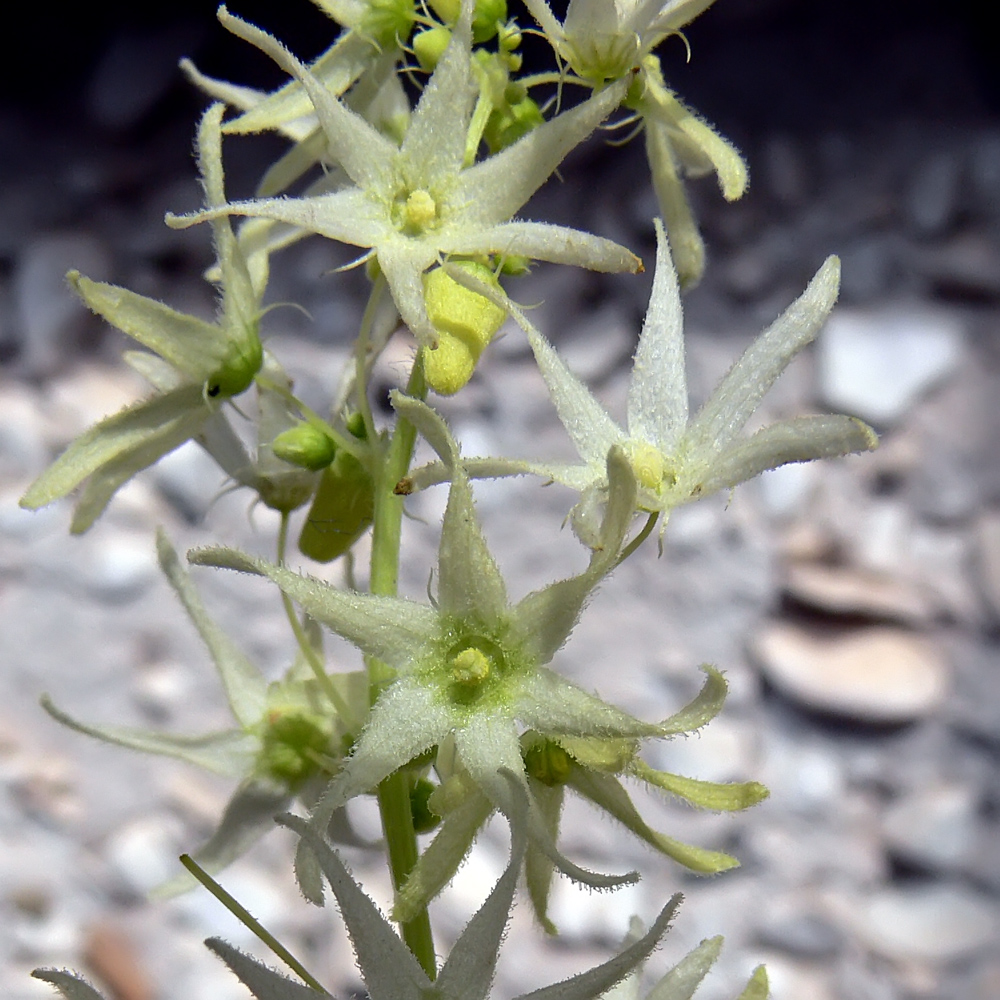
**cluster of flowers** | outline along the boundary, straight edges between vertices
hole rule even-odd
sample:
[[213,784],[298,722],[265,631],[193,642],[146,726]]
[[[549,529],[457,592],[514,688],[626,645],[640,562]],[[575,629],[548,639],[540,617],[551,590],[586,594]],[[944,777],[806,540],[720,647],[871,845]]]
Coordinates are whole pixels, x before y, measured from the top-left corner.
[[[559,850],[559,828],[565,793],[573,790],[657,850],[697,873],[716,873],[738,864],[727,854],[679,842],[646,825],[622,782],[629,777],[707,810],[739,810],[761,801],[767,791],[755,782],[715,784],[655,770],[639,756],[643,741],[696,731],[720,712],[727,689],[722,673],[706,665],[703,689],[687,707],[661,722],[643,722],[574,685],[550,667],[595,588],[660,525],[660,543],[671,510],[783,464],[865,450],[876,444],[870,428],[844,415],[797,417],[741,434],[758,403],[793,356],[814,338],[838,296],[838,261],[829,258],[799,299],[749,348],[694,417],[688,415],[680,291],[702,274],[704,251],[682,185],[682,175],[715,171],[727,199],[742,195],[748,177],[740,155],[668,90],[654,48],[710,5],[711,0],[572,0],[561,24],[543,0],[524,3],[556,52],[560,72],[519,77],[521,30],[500,0],[315,0],[345,30],[308,68],[270,36],[220,8],[223,25],[273,58],[293,79],[272,95],[207,78],[187,63],[186,72],[215,99],[197,133],[205,209],[166,221],[177,228],[210,221],[216,249],[217,320],[212,324],[121,288],[71,273],[69,280],[89,307],[149,350],[125,357],[153,385],[154,394],[84,432],[28,490],[21,504],[36,509],[81,488],[71,530],[86,531],[126,481],[187,440],[199,442],[228,476],[282,515],[276,563],[215,546],[189,553],[189,562],[262,575],[279,587],[297,643],[296,659],[280,682],[269,682],[207,614],[187,570],[162,532],[157,540],[161,567],[208,648],[233,712],[234,729],[193,737],[84,724],[44,700],[55,719],[102,740],[182,759],[240,780],[215,833],[194,857],[208,873],[222,869],[279,820],[301,834],[295,873],[306,898],[321,904],[328,883],[346,921],[372,998],[485,998],[519,878],[523,873],[534,912],[547,931],[549,891],[556,871],[593,887],[614,888],[639,876],[589,872]],[[605,271],[638,271],[642,264],[629,250],[590,233],[513,218],[570,151],[619,108],[642,130],[664,224],[657,220],[656,274],[628,391],[626,427],[617,425],[502,288],[537,258]],[[304,405],[260,337],[269,255],[311,233],[363,248],[373,288],[352,360],[324,418]],[[581,457],[573,464],[466,456],[426,396],[461,391],[508,315],[525,331],[557,412]],[[589,555],[585,570],[512,602],[478,523],[470,479],[525,474],[563,483],[580,493],[570,523]],[[426,915],[427,904],[452,879],[490,815],[499,810],[512,826],[511,863],[438,973]],[[345,806],[354,796],[377,792],[397,889],[393,918],[404,928],[402,942],[326,843],[351,836]],[[426,604],[396,596],[400,515],[405,494],[447,481],[434,597]],[[637,926],[617,957],[577,977],[527,996],[564,999],[637,996],[641,964],[666,930],[679,900],[673,897],[647,933]],[[229,203],[223,183],[222,136],[276,130],[291,146],[262,179],[258,199]],[[284,566],[290,515],[308,505],[298,547],[318,563],[347,555],[366,530],[373,533],[370,593],[338,588]],[[372,365],[401,321],[417,342],[407,390],[393,393],[394,428],[377,428],[368,392]],[[317,993],[214,940],[210,945],[260,1000],[297,1000]],[[682,1000],[693,993],[719,952],[720,938],[697,947],[653,989],[656,1000]],[[350,641],[366,655],[364,671],[328,671],[319,624]],[[554,82],[589,92],[576,106],[547,117],[530,90]],[[70,1000],[94,1000],[99,994],[70,973],[39,971]],[[412,110],[398,72],[402,63],[424,84]],[[438,456],[423,468],[410,469],[417,433]],[[741,997],[766,997],[766,975],[758,969]],[[255,449],[236,429],[254,412]],[[312,173],[318,175],[298,197],[282,193]],[[284,814],[298,800],[309,820]],[[415,834],[435,832],[418,855]],[[164,893],[194,884],[183,874]]]

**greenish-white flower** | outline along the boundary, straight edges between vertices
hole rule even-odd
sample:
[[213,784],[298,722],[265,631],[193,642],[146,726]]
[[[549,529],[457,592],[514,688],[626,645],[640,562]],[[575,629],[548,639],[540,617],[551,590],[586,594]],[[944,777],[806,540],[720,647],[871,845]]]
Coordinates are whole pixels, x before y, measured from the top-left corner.
[[[510,785],[497,772],[504,767],[527,782],[519,734],[525,727],[549,737],[638,738],[662,734],[661,726],[636,719],[558,676],[547,664],[567,639],[593,589],[615,564],[635,506],[635,481],[624,451],[615,447],[607,458],[608,503],[589,564],[579,575],[559,580],[511,605],[502,576],[482,534],[455,441],[441,419],[428,406],[397,394],[393,405],[418,428],[453,472],[439,549],[436,599],[431,606],[404,599],[338,590],[325,583],[229,549],[213,548],[192,552],[191,561],[264,574],[311,616],[398,672],[396,678],[381,694],[340,775],[333,781],[313,815],[318,824],[354,796],[374,789],[383,779],[432,748],[452,743],[457,763],[492,806],[510,812]],[[532,838],[563,872],[591,884],[612,885],[622,879],[588,873],[558,853],[535,808],[531,811]],[[319,885],[303,885],[311,897],[319,894]]]
[[[162,303],[114,285],[96,282],[71,271],[68,280],[93,311],[154,353],[130,356],[130,363],[163,389],[95,425],[78,437],[28,489],[20,505],[32,510],[47,505],[85,484],[70,527],[75,534],[88,529],[124,483],[185,442],[199,435],[212,421],[222,403],[249,388],[262,365],[263,353],[258,331],[261,289],[257,289],[227,219],[218,219],[213,225],[221,288],[219,316],[215,324],[177,311]],[[198,137],[199,162],[208,206],[224,204],[220,126],[222,105],[215,105],[203,116]]]
[[[468,473],[480,477],[533,473],[568,486],[582,494],[571,519],[576,533],[586,544],[594,546],[609,483],[603,457],[615,446],[627,456],[638,484],[637,510],[662,519],[661,534],[672,509],[727,489],[784,464],[844,455],[876,448],[877,435],[857,418],[841,415],[800,416],[776,421],[747,436],[741,433],[768,390],[796,354],[816,337],[836,301],[839,288],[839,260],[830,256],[801,295],[735,362],[696,415],[689,417],[681,299],[666,237],[657,219],[657,251],[655,280],[634,360],[628,391],[626,425],[620,426],[515,305],[507,305],[528,336],[540,370],[562,422],[583,462],[567,464],[472,458],[465,463]],[[447,470],[439,463],[416,471],[408,480],[408,488],[418,489],[447,477]],[[492,293],[482,285],[476,285],[484,296]]]
[[[160,566],[208,649],[236,724],[233,729],[193,736],[121,726],[82,723],[58,709],[46,695],[41,704],[59,723],[106,742],[142,752],[172,757],[240,781],[209,841],[191,855],[205,870],[215,874],[245,852],[273,826],[273,819],[298,797],[308,805],[314,801],[338,766],[367,712],[367,680],[362,672],[329,675],[321,687],[301,656],[281,681],[270,683],[224,631],[209,616],[194,585],[162,530],[156,538]],[[183,874],[155,891],[160,896],[193,887],[193,877]],[[319,635],[312,635],[315,655],[322,656]]]
[[312,101],[329,148],[353,183],[343,189],[314,197],[261,199],[235,203],[186,216],[168,216],[168,224],[180,228],[229,213],[274,220],[372,251],[388,283],[400,315],[423,345],[434,346],[438,338],[426,308],[423,274],[443,256],[513,255],[578,265],[601,271],[637,271],[642,265],[633,254],[609,240],[566,227],[511,219],[575,145],[587,137],[624,99],[625,80],[537,128],[505,150],[473,165],[480,134],[470,131],[476,88],[471,67],[471,4],[466,3],[449,44],[412,115],[401,144],[396,144],[340,101],[274,38],[225,12],[219,13],[228,28],[263,50],[300,81]]

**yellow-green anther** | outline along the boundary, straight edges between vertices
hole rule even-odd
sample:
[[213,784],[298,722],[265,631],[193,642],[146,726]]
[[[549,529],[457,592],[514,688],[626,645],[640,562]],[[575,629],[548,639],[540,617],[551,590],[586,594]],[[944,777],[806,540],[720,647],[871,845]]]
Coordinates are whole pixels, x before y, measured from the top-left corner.
[[413,233],[421,233],[437,220],[437,205],[430,193],[422,189],[417,189],[410,193],[406,199],[403,214],[403,223],[406,230]]
[[422,31],[415,36],[412,43],[414,52],[421,68],[426,72],[432,72],[436,67],[439,61],[451,39],[451,29],[440,25]]
[[313,471],[318,471],[330,465],[336,455],[336,446],[330,437],[321,430],[308,423],[303,422],[282,432],[274,438],[271,448],[275,456],[291,464]]
[[510,53],[520,47],[522,40],[522,33],[517,23],[512,21],[502,27],[498,33],[498,47],[501,52],[506,53]]
[[452,659],[452,677],[455,682],[464,687],[477,687],[489,678],[492,668],[492,660],[482,650],[473,646],[463,650]]
[[[438,347],[433,350],[425,349],[423,354],[426,379],[432,389],[442,395],[452,395],[467,384],[483,351],[505,320],[505,311],[484,297],[460,284],[440,267],[424,275],[424,296],[427,313],[438,336]],[[500,292],[500,284],[489,268],[475,261],[461,261],[455,265]]]

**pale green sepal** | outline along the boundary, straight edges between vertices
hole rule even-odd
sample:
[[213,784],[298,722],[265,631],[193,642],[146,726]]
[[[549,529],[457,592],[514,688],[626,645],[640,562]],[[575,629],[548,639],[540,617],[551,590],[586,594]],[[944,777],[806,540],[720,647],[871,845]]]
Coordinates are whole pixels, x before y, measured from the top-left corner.
[[[93,426],[73,441],[54,463],[35,480],[21,499],[20,505],[28,509],[37,509],[65,496],[103,465],[145,445],[151,439],[163,435],[172,441],[171,429],[179,424],[186,426],[198,420],[191,412],[200,405],[206,419],[211,411],[203,401],[202,387],[189,385],[159,396],[133,404]],[[178,441],[158,453],[158,457],[182,443]],[[138,472],[150,462],[135,465],[134,471]]]
[[676,266],[680,287],[686,290],[698,284],[704,272],[706,252],[704,243],[693,214],[666,127],[657,121],[647,121],[644,131],[647,157],[650,165],[653,185],[659,207],[664,219],[674,262]]
[[540,667],[530,678],[526,679],[519,716],[526,725],[551,738],[558,739],[564,734],[571,737],[594,737],[618,739],[632,739],[665,735],[657,724],[643,722],[576,686],[548,668]]
[[408,662],[414,650],[431,640],[438,632],[438,616],[434,609],[402,598],[383,597],[338,590],[317,579],[301,575],[263,560],[226,547],[207,547],[191,551],[187,557],[192,564],[220,567],[268,577],[311,616],[322,622],[369,654],[396,666]]
[[[214,78],[202,73],[189,58],[180,59],[178,66],[191,83],[214,100],[218,101],[242,111],[246,111],[260,104],[267,96],[266,92]],[[288,138],[297,140],[299,135],[284,131]]]
[[119,456],[104,463],[88,477],[81,492],[72,517],[70,528],[71,534],[80,534],[86,531],[103,512],[117,490],[140,471],[147,468],[197,434],[215,415],[207,407],[178,415],[154,430],[140,443],[135,444]]
[[757,805],[769,796],[769,790],[760,783],[752,781],[748,782],[721,783],[694,779],[654,769],[636,757],[628,769],[635,777],[683,799],[700,808],[716,811],[738,811]]
[[754,971],[747,985],[736,1000],[767,1000],[770,995],[768,975],[765,966],[759,965]]
[[[292,80],[225,125],[225,132],[235,134],[250,134],[274,129],[289,135],[303,119],[307,120],[315,114],[311,96],[298,80]],[[354,32],[344,32],[332,46],[310,65],[309,70],[331,95],[340,96],[379,58],[381,52],[371,41]],[[240,32],[234,31],[231,17],[223,17],[220,10],[219,19],[226,28],[241,37]],[[299,133],[289,136],[299,142],[302,137]]]
[[40,704],[56,721],[76,731],[106,742],[143,752],[176,758],[227,777],[242,776],[251,767],[258,748],[258,741],[248,734],[232,730],[198,736],[151,732],[131,727],[92,725],[80,722],[58,709],[47,695],[40,697]]
[[684,897],[678,893],[671,897],[652,925],[648,933],[628,946],[607,962],[563,981],[521,996],[516,1000],[591,1000],[612,988],[643,962],[652,952],[668,929]]
[[[548,917],[548,902],[555,869],[554,860],[530,842],[525,857],[525,882],[535,916],[546,933],[553,936],[558,933],[556,926]],[[529,789],[542,823],[553,842],[557,840],[565,792],[563,784],[548,786],[528,776]]]
[[205,941],[207,948],[218,956],[250,991],[257,1000],[316,1000],[321,997],[330,996],[325,992],[320,992],[287,977],[242,952],[218,938],[210,938]]
[[723,944],[723,937],[717,936],[705,940],[683,958],[660,979],[647,996],[646,1000],[690,1000],[717,959]]
[[[191,853],[191,857],[208,874],[213,875],[221,871],[244,854],[259,840],[273,829],[275,817],[288,808],[291,797],[288,792],[270,783],[251,778],[241,784],[227,804],[218,826],[207,841],[197,850]],[[187,870],[155,888],[149,894],[149,899],[166,899],[195,888],[199,882]]]
[[728,685],[722,672],[709,664],[703,664],[699,667],[706,675],[706,679],[701,689],[693,700],[676,713],[658,725],[663,735],[675,735],[693,732],[701,728],[718,715],[724,704],[728,691]]
[[214,623],[205,610],[198,592],[163,529],[159,527],[156,537],[157,551],[159,564],[207,647],[222,683],[233,716],[246,731],[256,726],[264,715],[267,707],[267,682],[256,666],[247,658],[228,635]]
[[562,737],[549,737],[566,751],[577,763],[586,768],[590,768],[607,773],[620,774],[635,757],[638,750],[638,742],[634,739]]
[[123,361],[156,389],[161,392],[167,392],[186,384],[182,374],[171,364],[160,357],[147,351],[125,350],[121,356]]
[[683,330],[683,317],[677,278],[662,222],[654,218],[657,247],[654,280],[633,363],[632,375],[627,392],[627,422],[630,433],[657,445],[663,451],[670,451],[676,446],[688,422],[688,401]]
[[225,339],[220,337],[218,326],[173,309],[158,301],[114,285],[93,281],[75,271],[70,271],[66,278],[91,310],[144,346],[155,352],[194,381],[203,382],[222,365],[225,358]]
[[223,5],[218,12],[218,19],[229,31],[263,51],[288,73],[294,75],[305,91],[299,90],[299,94],[312,104],[328,140],[329,148],[354,182],[363,188],[373,183],[383,187],[391,182],[390,173],[394,156],[398,151],[394,144],[340,101],[297,59],[271,35],[233,15]]
[[477,835],[494,808],[489,799],[477,790],[445,816],[432,841],[421,854],[402,887],[397,891],[391,916],[394,921],[402,924],[410,921],[449,883],[470,851]]
[[650,828],[641,817],[621,783],[613,776],[575,767],[568,783],[575,789],[618,820],[644,841],[685,867],[700,874],[714,874],[739,866],[739,860],[725,853],[701,848],[678,841]]
[[526,333],[540,371],[546,383],[560,419],[582,458],[591,466],[603,465],[612,446],[627,441],[627,435],[611,418],[586,385],[573,374],[546,338],[526,318],[520,310],[515,310],[514,315]]
[[462,617],[480,613],[488,620],[497,620],[507,608],[507,594],[502,575],[488,547],[477,519],[471,490],[461,464],[458,445],[443,419],[425,403],[394,391],[389,397],[398,414],[410,422],[435,450],[449,469],[452,484],[443,520],[438,565],[438,603],[442,612]]
[[[474,201],[470,207],[470,222],[478,221],[487,226],[498,218],[510,218],[533,195],[570,151],[576,147],[621,104],[627,90],[627,81],[621,81],[604,89],[576,107],[549,120],[512,145],[472,167],[463,174],[467,196]],[[480,218],[476,220],[476,211],[483,208]],[[633,270],[636,257],[629,255],[632,259]]]
[[36,969],[31,972],[32,977],[49,983],[54,986],[65,1000],[104,1000],[103,996],[93,987],[80,977],[66,971],[53,969]]
[[878,446],[878,437],[870,427],[858,419],[842,415],[801,416],[779,421],[762,428],[745,440],[737,440],[717,456],[700,486],[706,494],[732,487],[761,473],[791,463],[834,457],[872,450]]
[[840,260],[830,255],[812,279],[803,294],[791,304],[779,318],[752,343],[722,379],[703,408],[696,415],[688,430],[688,439],[694,447],[709,448],[717,454],[723,450],[746,423],[764,396],[795,355],[815,338],[833,307],[839,291]]

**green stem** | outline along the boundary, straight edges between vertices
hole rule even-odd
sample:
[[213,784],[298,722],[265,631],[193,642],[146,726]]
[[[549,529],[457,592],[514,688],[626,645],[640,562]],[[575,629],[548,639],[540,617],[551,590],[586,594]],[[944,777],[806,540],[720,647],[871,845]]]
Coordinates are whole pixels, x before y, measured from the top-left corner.
[[288,950],[283,944],[279,941],[230,894],[206,872],[188,855],[182,854],[179,859],[186,869],[214,896],[298,975],[309,987],[325,996],[327,991]]
[[[394,486],[408,473],[416,438],[416,429],[407,421],[399,416],[390,443],[379,466],[376,483],[370,578],[371,594],[394,597],[397,593],[403,498],[394,494]],[[411,811],[408,776],[399,770],[378,785],[377,795],[394,887],[400,888],[416,864],[418,852]],[[436,977],[436,958],[429,916],[425,908],[401,926],[403,939],[429,977]],[[393,672],[389,666],[371,657],[367,661],[372,702],[393,677]],[[407,394],[424,399],[427,389],[419,354],[409,378]]]

